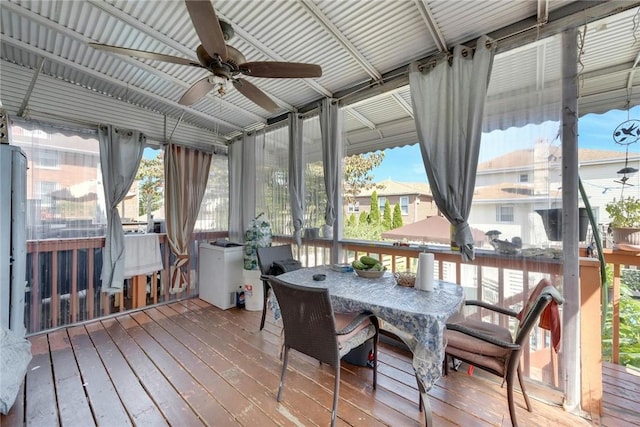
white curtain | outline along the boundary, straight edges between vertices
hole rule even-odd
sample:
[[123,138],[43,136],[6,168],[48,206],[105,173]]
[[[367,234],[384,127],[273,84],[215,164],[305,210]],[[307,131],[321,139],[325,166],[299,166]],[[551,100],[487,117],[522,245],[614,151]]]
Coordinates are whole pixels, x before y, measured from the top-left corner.
[[[248,134],[244,133],[242,141],[235,141],[229,148],[229,232],[228,230],[230,241],[240,242],[244,242],[244,233],[248,227],[249,222],[255,217],[256,203],[256,133]],[[260,133],[259,141],[263,141],[263,134]]]
[[342,149],[342,141],[341,137],[342,133],[338,104],[336,100],[324,98],[320,106],[320,121],[322,144],[322,154],[325,186],[327,198],[327,202],[325,212],[325,224],[333,230],[336,218],[336,212],[335,205],[340,184],[342,181],[341,171]]
[[303,161],[304,157],[302,139],[302,120],[297,113],[293,112],[289,114],[289,169],[288,173],[289,179],[289,186],[292,220],[294,230],[293,237],[299,247],[301,244],[302,231],[304,216],[304,203],[305,199],[304,178],[304,166]]
[[98,131],[100,158],[107,216],[107,226],[101,276],[103,292],[122,292],[124,277],[124,234],[120,216],[117,208],[119,203],[124,199],[135,178],[143,152],[146,141],[146,137],[140,132],[126,129],[120,129],[110,126],[100,126]]
[[451,63],[443,61],[431,68],[421,71],[415,63],[411,65],[409,77],[412,102],[419,142],[430,186],[438,208],[455,228],[454,233],[455,242],[461,251],[462,259],[468,261],[474,259],[473,237],[467,221],[472,203],[480,143],[485,100],[496,45],[485,35],[478,40],[475,55],[472,49],[462,46],[455,46]]
[[170,144],[167,148],[165,154],[165,201],[167,236],[172,252],[177,256],[171,268],[171,276],[170,293],[181,293],[188,285],[186,275],[182,268],[188,264],[189,258],[188,250],[192,233],[207,184],[212,154],[186,147]]

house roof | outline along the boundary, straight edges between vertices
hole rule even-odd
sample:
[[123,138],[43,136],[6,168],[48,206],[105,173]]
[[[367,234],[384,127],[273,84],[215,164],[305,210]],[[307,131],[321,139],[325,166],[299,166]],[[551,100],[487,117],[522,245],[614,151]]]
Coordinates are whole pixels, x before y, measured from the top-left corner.
[[89,124],[108,123],[137,128],[159,143],[170,140],[195,146],[227,143],[245,132],[261,128],[280,119],[289,111],[309,112],[324,96],[339,99],[343,109],[348,155],[417,142],[407,73],[408,65],[416,59],[426,63],[460,43],[472,45],[484,33],[497,40],[497,50],[487,101],[487,127],[502,128],[559,117],[561,33],[568,28],[585,26],[580,55],[580,115],[640,104],[640,73],[635,74],[636,45],[619,41],[635,41],[635,14],[639,1],[589,1],[567,0],[529,1],[479,1],[403,0],[366,2],[353,0],[245,1],[216,0],[212,3],[220,19],[230,23],[236,34],[229,42],[250,61],[286,61],[316,63],[322,67],[322,76],[314,79],[290,79],[246,78],[278,104],[278,110],[271,113],[259,107],[231,87],[222,97],[213,92],[189,107],[177,102],[193,83],[209,75],[201,68],[127,56],[92,48],[90,42],[160,53],[196,61],[195,51],[200,42],[183,1],[153,1],[119,0],[66,2],[3,0],[0,60],[2,104],[8,113],[45,121]]
[[475,188],[474,195],[474,201],[478,201],[484,199],[530,199],[534,194],[534,190],[533,185],[529,184],[500,183],[500,184],[478,187]]
[[364,190],[356,197],[370,197],[374,190],[375,190],[378,196],[384,196],[415,195],[426,195],[431,196],[431,190],[428,183],[407,183],[394,181],[390,179],[387,179],[376,183],[384,188],[379,189],[375,188]]
[[[432,216],[425,219],[382,233],[382,238],[388,239],[405,240],[424,243],[434,243],[449,244],[451,240],[450,229],[450,224],[448,220],[441,216]],[[472,227],[471,230],[475,242],[479,247],[487,238],[484,232],[478,229]]]
[[[491,171],[505,169],[514,169],[530,167],[534,165],[534,148],[528,149],[516,150],[480,163],[478,165],[478,171]],[[597,160],[624,159],[625,155],[625,151],[617,151],[590,149],[579,149],[578,154],[579,162],[584,162]],[[561,147],[552,147],[552,152],[556,152],[554,162],[561,162]]]

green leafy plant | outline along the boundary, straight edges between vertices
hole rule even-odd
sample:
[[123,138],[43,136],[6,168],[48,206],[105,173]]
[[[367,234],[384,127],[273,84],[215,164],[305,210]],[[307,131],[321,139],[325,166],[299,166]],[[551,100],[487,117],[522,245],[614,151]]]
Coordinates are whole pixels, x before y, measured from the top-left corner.
[[640,228],[640,199],[630,196],[628,197],[622,197],[606,204],[605,209],[609,215],[611,220],[611,227],[618,228]]

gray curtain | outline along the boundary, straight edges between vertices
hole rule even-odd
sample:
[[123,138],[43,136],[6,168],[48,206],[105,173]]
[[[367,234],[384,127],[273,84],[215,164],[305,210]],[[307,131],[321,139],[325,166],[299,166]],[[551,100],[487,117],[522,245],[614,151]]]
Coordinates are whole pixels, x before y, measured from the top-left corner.
[[320,107],[320,123],[322,143],[322,155],[325,187],[327,196],[327,203],[325,211],[325,224],[333,229],[337,215],[335,204],[342,180],[341,171],[342,149],[342,132],[338,104],[336,100],[326,98],[322,100]]
[[294,230],[293,237],[296,243],[300,246],[301,244],[302,230],[304,218],[305,201],[303,152],[302,133],[303,120],[294,112],[289,114],[288,122],[289,136],[289,169],[288,173],[290,198],[293,226]]
[[189,260],[189,246],[193,230],[208,181],[211,159],[213,154],[185,147],[171,144],[166,148],[165,157],[165,206],[167,233],[167,238],[172,251],[177,256],[171,268],[171,274],[170,293],[181,293],[188,285],[183,269]]
[[110,125],[98,127],[100,158],[107,216],[107,226],[101,276],[103,292],[122,292],[124,277],[124,234],[120,216],[117,208],[120,202],[124,199],[134,180],[141,160],[146,141],[146,137],[141,132],[125,129],[119,129]]
[[249,222],[255,217],[256,203],[256,132],[250,134],[244,133],[242,141],[235,141],[229,148],[229,240],[237,242],[244,242],[244,233],[248,227]]
[[475,183],[485,99],[493,61],[495,46],[488,37],[484,36],[478,40],[475,55],[472,49],[462,46],[455,46],[451,63],[444,61],[421,71],[415,63],[410,66],[409,82],[417,131],[424,164],[436,205],[454,227],[454,238],[464,261],[474,260],[473,237],[467,221],[471,207]]

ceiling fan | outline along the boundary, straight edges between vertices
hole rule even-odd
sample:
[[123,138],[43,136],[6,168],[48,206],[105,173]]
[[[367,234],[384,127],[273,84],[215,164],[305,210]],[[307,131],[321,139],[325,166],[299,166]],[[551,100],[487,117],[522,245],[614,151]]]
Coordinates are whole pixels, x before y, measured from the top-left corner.
[[234,33],[231,25],[218,19],[215,11],[210,1],[192,0],[185,0],[187,9],[199,38],[202,44],[197,47],[196,52],[199,62],[195,62],[189,59],[157,53],[95,43],[88,43],[94,48],[119,54],[203,68],[211,72],[211,75],[198,80],[184,93],[178,102],[183,105],[191,105],[214,89],[221,95],[225,95],[228,81],[243,95],[259,106],[270,112],[278,111],[278,105],[256,86],[247,80],[238,76],[241,74],[254,77],[269,78],[313,78],[322,76],[321,66],[314,64],[287,62],[265,61],[247,62],[243,54],[225,42],[232,38]]

